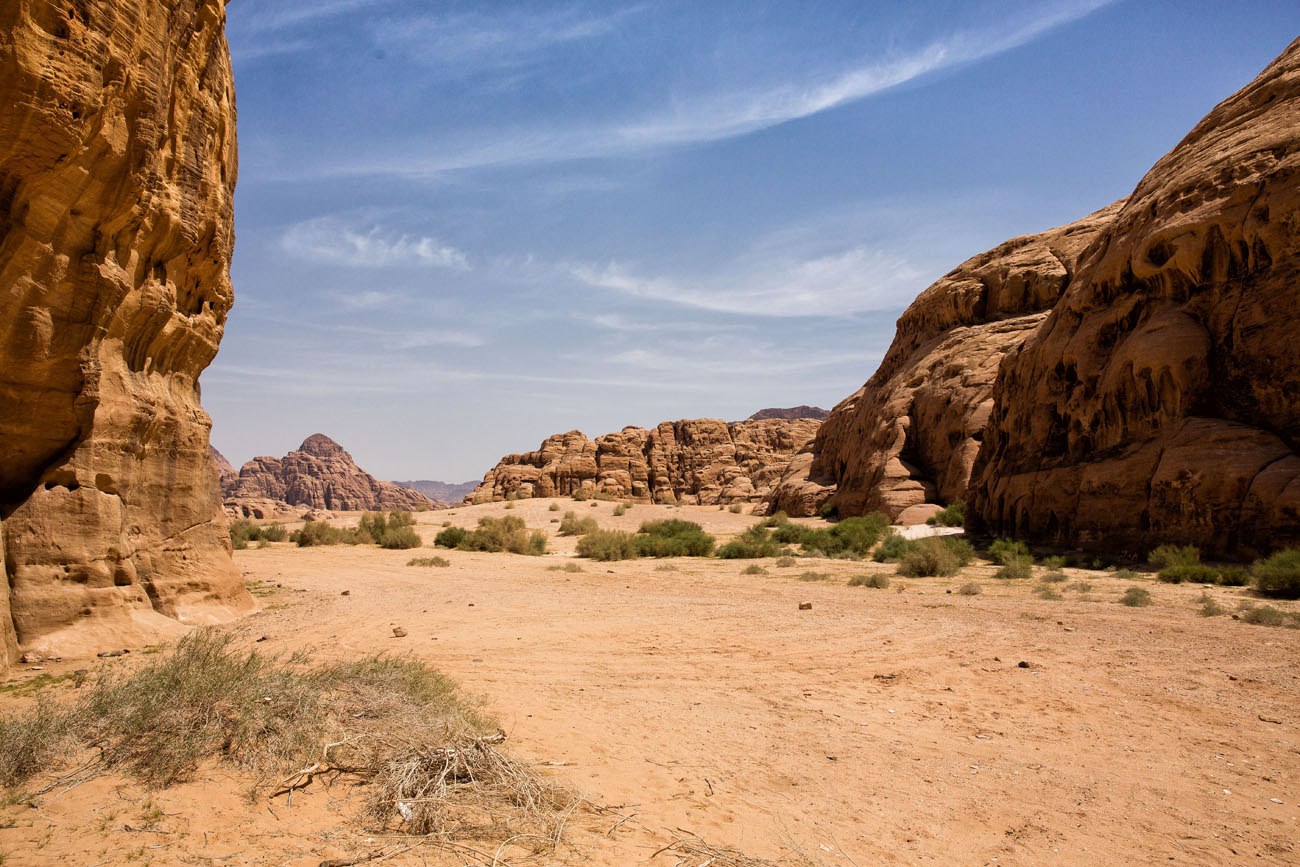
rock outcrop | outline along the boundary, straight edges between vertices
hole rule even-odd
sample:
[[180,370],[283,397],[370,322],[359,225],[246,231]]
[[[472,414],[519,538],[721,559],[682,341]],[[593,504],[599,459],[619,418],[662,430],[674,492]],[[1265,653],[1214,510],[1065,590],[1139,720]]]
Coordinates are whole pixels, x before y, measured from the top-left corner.
[[829,411],[815,406],[801,405],[796,407],[782,408],[765,408],[751,415],[747,420],[754,421],[774,419],[804,419],[825,420],[829,415]]
[[1052,314],[1031,339],[1005,360],[994,390],[994,405],[971,487],[971,513],[977,525],[992,531],[1082,547],[1145,549],[1159,542],[1192,543],[1211,553],[1248,556],[1300,541],[1300,194],[1300,45],[1298,39],[1250,85],[1221,103],[1146,175],[1086,254]]
[[462,502],[473,493],[479,484],[478,480],[461,483],[450,483],[432,480],[414,480],[410,481],[397,481],[393,483],[416,491],[426,496],[436,504],[453,504]]
[[281,458],[257,457],[243,465],[238,475],[223,486],[223,496],[228,504],[243,501],[273,501],[320,510],[346,511],[415,510],[432,508],[434,504],[423,494],[390,482],[378,480],[357,466],[350,454],[328,436],[316,434],[307,438],[298,449]]
[[238,472],[223,454],[214,447],[211,447],[211,458],[216,475],[220,484],[224,486],[229,480],[238,475]]
[[228,268],[233,245],[232,200],[236,176],[235,107],[222,0],[80,0],[68,3],[35,0],[0,4],[0,331],[0,518],[3,522],[5,582],[0,586],[3,647],[10,659],[19,645],[34,652],[76,654],[104,643],[116,646],[183,629],[180,624],[226,619],[253,605],[231,560],[209,449],[210,421],[200,406],[197,377],[215,356],[232,299]]
[[969,522],[974,528],[1044,543],[1143,553],[1164,541],[1198,545],[1206,554],[1247,557],[1300,541],[1300,298],[1300,43],[1298,39],[1251,84],[1219,105],[1147,174],[1128,198],[1067,227],[1011,241],[964,264],[925,291],[899,320],[898,334],[878,372],[856,393],[835,407],[812,446],[796,456],[772,497],[773,506],[804,515],[828,502],[844,515],[880,508],[894,516],[919,503],[969,498]]
[[1035,332],[1059,297],[1084,250],[1119,208],[1113,205],[1075,223],[1048,232],[1014,239],[967,261],[925,290],[899,318],[896,336],[879,369],[863,387],[835,407],[810,448],[795,458],[773,494],[774,507],[795,515],[813,515],[826,504],[845,515],[879,510],[896,519],[907,508],[924,503],[947,502],[964,496],[991,407],[994,380],[1003,357]]
[[775,419],[729,423],[711,418],[662,423],[650,430],[632,426],[591,440],[577,430],[548,437],[536,452],[506,456],[489,472],[470,499],[479,503],[513,497],[531,498],[597,494],[658,502],[686,502],[706,505],[763,501],[783,472],[791,456],[813,438],[820,423],[812,419]]

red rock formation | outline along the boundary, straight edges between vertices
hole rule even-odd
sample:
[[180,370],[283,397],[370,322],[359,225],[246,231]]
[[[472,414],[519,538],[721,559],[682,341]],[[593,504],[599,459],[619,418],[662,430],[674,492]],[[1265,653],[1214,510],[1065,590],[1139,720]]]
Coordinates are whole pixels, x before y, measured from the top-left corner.
[[829,411],[818,407],[802,405],[796,407],[784,408],[765,408],[751,415],[748,419],[752,421],[774,419],[804,419],[825,420],[829,415]]
[[590,440],[577,430],[547,438],[536,452],[506,456],[489,472],[470,499],[483,502],[513,497],[545,497],[598,494],[660,502],[681,501],[705,504],[762,501],[785,469],[791,455],[811,439],[820,423],[810,419],[747,421],[730,424],[711,418],[662,423],[652,430],[631,427]]
[[794,515],[813,515],[828,501],[841,515],[880,510],[895,518],[910,506],[928,502],[947,502],[964,496],[991,405],[992,386],[1002,357],[1033,334],[1058,298],[1081,253],[1118,209],[1113,205],[1071,225],[1039,234],[1014,239],[967,261],[924,291],[899,319],[896,336],[877,372],[860,390],[834,407],[811,448],[795,458],[772,496],[773,506]]
[[211,447],[211,457],[215,473],[220,483],[224,485],[229,480],[238,475],[237,471],[224,456],[215,447]]
[[234,95],[221,0],[79,0],[75,3],[30,0],[0,4],[0,293],[0,500],[6,572],[0,617],[9,658],[17,644],[41,652],[76,653],[99,641],[120,645],[180,629],[178,623],[223,619],[252,605],[231,559],[209,452],[209,420],[199,405],[197,377],[215,355],[232,298],[228,269],[232,246],[232,199],[236,173]]
[[1253,554],[1300,540],[1300,162],[1300,44],[1298,39],[1251,84],[1217,106],[1178,146],[1153,167],[1089,250],[1059,302],[1039,331],[1004,363],[994,391],[995,403],[972,484],[971,513],[978,525],[997,532],[1066,544],[1144,551],[1159,542],[1193,543],[1213,553]]
[[227,502],[245,500],[269,500],[316,509],[343,511],[407,510],[428,509],[434,505],[428,498],[416,491],[385,481],[379,481],[356,465],[351,456],[337,443],[323,434],[315,434],[304,441],[298,450],[292,451],[282,458],[258,457],[244,464],[238,475],[224,485],[223,494]]

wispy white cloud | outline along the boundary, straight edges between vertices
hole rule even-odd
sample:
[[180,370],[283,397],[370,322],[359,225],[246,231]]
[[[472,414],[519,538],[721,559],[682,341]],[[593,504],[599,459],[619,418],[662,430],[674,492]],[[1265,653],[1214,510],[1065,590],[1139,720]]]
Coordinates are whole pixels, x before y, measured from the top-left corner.
[[281,237],[281,247],[290,255],[306,261],[355,267],[425,266],[463,270],[469,269],[469,260],[463,252],[432,237],[395,234],[375,224],[361,229],[332,216],[305,221],[293,226]]
[[292,0],[277,2],[265,0],[258,0],[257,7],[239,17],[251,31],[273,31],[301,27],[307,24],[356,12],[374,13],[392,5],[393,0],[314,0],[307,2]]
[[[741,136],[815,115],[874,96],[933,73],[986,59],[1027,44],[1052,31],[1112,4],[1118,0],[1065,0],[1035,8],[1019,18],[950,34],[908,51],[897,52],[864,64],[797,81],[770,83],[747,89],[717,89],[703,96],[682,96],[637,118],[617,122],[585,123],[567,128],[542,127],[495,131],[489,140],[431,147],[427,141],[409,153],[368,155],[326,169],[327,174],[348,175],[385,174],[426,177],[457,170],[619,156],[662,148],[706,143]],[[531,50],[538,40],[555,39],[568,32],[562,28],[521,40],[519,50]],[[476,51],[485,49],[495,37],[490,31],[453,50]]]
[[692,278],[643,276],[616,262],[601,265],[581,264],[570,266],[569,273],[585,285],[647,300],[731,314],[779,317],[834,316],[899,307],[923,285],[924,276],[918,268],[892,254],[859,246],[834,253],[796,260],[761,258],[735,266],[729,271]]

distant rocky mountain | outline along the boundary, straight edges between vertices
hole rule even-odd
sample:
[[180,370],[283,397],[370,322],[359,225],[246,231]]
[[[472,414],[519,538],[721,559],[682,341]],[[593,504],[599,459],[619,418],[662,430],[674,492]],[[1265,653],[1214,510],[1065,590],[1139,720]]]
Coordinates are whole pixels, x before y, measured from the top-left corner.
[[238,474],[223,484],[223,498],[228,502],[242,499],[279,501],[295,506],[338,511],[406,510],[431,508],[434,504],[423,493],[386,481],[379,481],[359,467],[345,449],[327,435],[316,434],[307,438],[298,449],[281,458],[257,457],[243,465]]
[[785,408],[765,408],[751,415],[747,420],[754,421],[776,419],[805,419],[824,420],[830,415],[829,411],[813,406],[802,405],[797,407]]
[[223,454],[217,450],[215,446],[210,446],[211,457],[214,468],[219,481],[224,485],[229,478],[237,476],[238,472]]
[[1296,40],[1253,81],[1219,105],[1148,172],[1128,198],[1060,229],[1014,239],[963,264],[923,292],[899,320],[896,338],[875,376],[833,409],[811,448],[796,458],[772,498],[772,507],[804,515],[829,502],[841,515],[881,509],[894,516],[915,503],[967,499],[969,527],[1047,544],[1143,554],[1161,543],[1193,544],[1212,556],[1251,557],[1300,542],[1300,356],[1295,337],[1300,320],[1300,42]]
[[548,437],[535,452],[506,456],[489,472],[472,496],[475,501],[492,501],[514,496],[526,498],[600,494],[642,500],[704,504],[761,502],[784,473],[791,456],[810,443],[821,422],[800,418],[755,420],[729,423],[714,418],[664,422],[650,430],[632,426],[591,440],[577,430]]
[[449,483],[441,481],[427,480],[413,480],[411,481],[397,481],[393,483],[408,488],[423,494],[436,503],[453,504],[460,503],[475,490],[480,481],[475,480],[462,483]]

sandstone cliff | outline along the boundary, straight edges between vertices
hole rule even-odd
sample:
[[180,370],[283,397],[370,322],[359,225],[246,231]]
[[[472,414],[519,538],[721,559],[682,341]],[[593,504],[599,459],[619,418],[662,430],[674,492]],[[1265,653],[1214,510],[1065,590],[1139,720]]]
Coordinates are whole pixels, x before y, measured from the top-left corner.
[[994,390],[994,405],[971,487],[972,518],[987,530],[1063,543],[1142,550],[1159,541],[1194,543],[1214,553],[1252,554],[1300,541],[1300,203],[1300,43],[1298,39],[1252,83],[1219,105],[1147,174],[1085,255],[1058,304],[1036,334],[1004,362]]
[[292,451],[282,458],[258,457],[244,464],[236,477],[227,479],[223,487],[223,496],[228,501],[251,500],[269,500],[316,509],[345,511],[410,510],[431,508],[434,504],[419,492],[388,482],[378,480],[360,468],[340,445],[323,434],[315,434],[304,441],[298,450]]
[[824,420],[829,416],[829,411],[818,407],[802,405],[796,407],[782,408],[767,408],[760,410],[747,418],[752,421],[775,419],[803,419]]
[[222,0],[79,0],[0,3],[0,315],[0,501],[6,572],[0,616],[10,657],[17,643],[36,652],[79,652],[100,641],[119,644],[179,629],[179,624],[225,618],[252,605],[230,557],[209,451],[209,420],[199,405],[197,377],[215,355],[232,298],[228,269],[232,246],[232,198],[236,175],[235,110]]
[[412,480],[408,481],[397,481],[393,483],[414,490],[424,495],[437,504],[455,504],[463,501],[478,487],[478,481],[474,481],[459,483],[450,483],[433,480]]
[[896,336],[879,369],[862,388],[834,408],[810,448],[795,458],[772,496],[775,507],[796,515],[812,515],[827,501],[842,515],[880,510],[895,518],[909,507],[928,502],[947,502],[964,496],[991,406],[993,384],[1003,356],[1034,333],[1058,298],[1083,251],[1118,208],[1113,205],[1071,225],[1039,234],[1013,239],[962,264],[924,291],[898,320]]
[[211,447],[211,455],[214,471],[220,483],[223,485],[232,478],[238,475],[237,471],[224,455],[214,447]]
[[512,495],[525,498],[599,494],[659,502],[682,501],[703,504],[762,502],[778,479],[792,455],[812,438],[821,422],[811,419],[775,419],[727,423],[713,418],[661,423],[651,430],[631,427],[590,440],[577,430],[547,438],[536,452],[506,456],[489,472],[470,499],[477,501],[500,500]]

